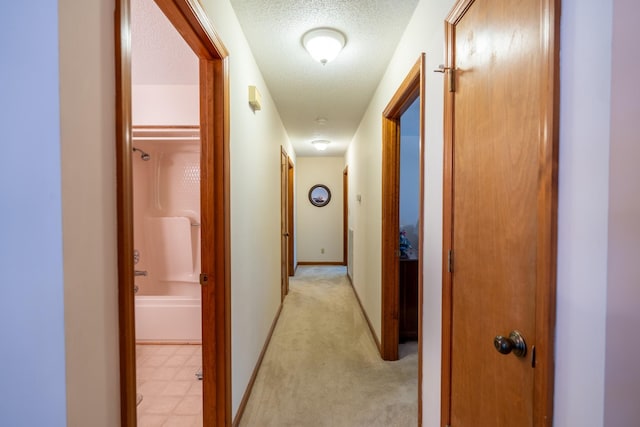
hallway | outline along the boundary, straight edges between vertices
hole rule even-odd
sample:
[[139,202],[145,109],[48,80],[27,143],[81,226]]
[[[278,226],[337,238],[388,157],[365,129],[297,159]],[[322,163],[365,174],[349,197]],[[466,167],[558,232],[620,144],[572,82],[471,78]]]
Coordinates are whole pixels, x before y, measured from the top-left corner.
[[380,356],[346,275],[346,268],[339,266],[300,266],[290,281],[290,292],[285,300],[281,314],[240,423],[242,427],[262,426],[416,426],[417,419],[417,343],[401,345],[399,362],[384,362]]

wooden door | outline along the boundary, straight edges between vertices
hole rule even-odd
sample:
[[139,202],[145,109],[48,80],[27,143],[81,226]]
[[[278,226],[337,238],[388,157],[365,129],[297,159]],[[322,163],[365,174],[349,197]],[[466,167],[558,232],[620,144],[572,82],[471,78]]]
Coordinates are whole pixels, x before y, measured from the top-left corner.
[[348,264],[348,226],[349,228],[348,219],[348,165],[343,171],[343,263],[346,267]]
[[288,265],[288,242],[289,238],[288,221],[288,171],[289,163],[287,154],[282,148],[281,153],[281,301],[288,293],[288,281],[289,276]]
[[292,277],[295,273],[294,258],[293,254],[294,254],[294,202],[294,165],[290,158],[288,158],[288,178],[287,184],[288,188],[287,211],[288,234],[287,238],[288,244],[288,275]]
[[[443,393],[443,424],[453,427],[474,426],[517,426],[550,425],[553,375],[553,330],[555,279],[555,249],[557,173],[556,89],[557,63],[555,1],[466,0],[458,2],[447,20],[448,87],[447,91],[445,169],[445,248],[444,297],[445,351]],[[524,336],[527,348],[519,357],[508,337],[513,330]]]

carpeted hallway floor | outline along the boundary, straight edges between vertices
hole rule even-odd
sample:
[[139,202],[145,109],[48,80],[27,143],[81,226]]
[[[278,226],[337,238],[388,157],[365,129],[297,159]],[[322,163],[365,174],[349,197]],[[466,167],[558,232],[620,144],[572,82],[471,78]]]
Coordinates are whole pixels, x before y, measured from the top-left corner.
[[417,344],[402,345],[400,361],[387,363],[381,359],[346,275],[345,267],[323,266],[300,266],[290,281],[290,292],[285,300],[282,312],[240,423],[241,427],[266,426],[330,426],[334,427],[379,426],[417,426]]

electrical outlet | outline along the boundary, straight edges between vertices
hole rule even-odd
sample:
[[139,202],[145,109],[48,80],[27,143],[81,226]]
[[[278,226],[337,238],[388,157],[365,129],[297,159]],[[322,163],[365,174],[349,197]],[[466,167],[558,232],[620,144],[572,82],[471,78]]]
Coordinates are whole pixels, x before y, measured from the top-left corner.
[[323,248],[322,247],[320,251],[322,255],[323,254],[325,253],[325,249]]

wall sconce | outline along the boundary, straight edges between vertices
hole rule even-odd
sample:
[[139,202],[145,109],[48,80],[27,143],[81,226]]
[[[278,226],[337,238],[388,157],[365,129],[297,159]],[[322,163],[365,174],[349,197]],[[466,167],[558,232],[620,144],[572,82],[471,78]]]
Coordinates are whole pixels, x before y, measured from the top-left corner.
[[334,59],[343,48],[346,42],[345,36],[340,32],[336,30],[328,28],[317,28],[309,31],[303,35],[302,43],[305,48],[313,58],[324,65]]
[[312,142],[313,145],[318,151],[322,151],[326,150],[330,142],[331,141],[325,140],[315,140],[313,141]]

